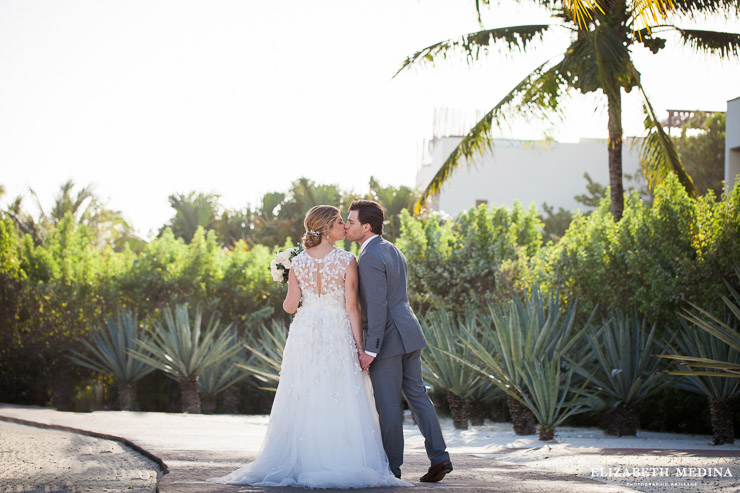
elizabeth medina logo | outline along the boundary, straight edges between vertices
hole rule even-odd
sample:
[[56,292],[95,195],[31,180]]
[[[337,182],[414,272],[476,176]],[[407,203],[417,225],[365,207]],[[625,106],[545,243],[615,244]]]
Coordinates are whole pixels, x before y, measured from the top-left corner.
[[698,467],[623,467],[616,466],[612,467],[600,467],[592,468],[591,476],[593,479],[602,478],[679,478],[683,479],[694,478],[727,478],[734,477],[730,468]]

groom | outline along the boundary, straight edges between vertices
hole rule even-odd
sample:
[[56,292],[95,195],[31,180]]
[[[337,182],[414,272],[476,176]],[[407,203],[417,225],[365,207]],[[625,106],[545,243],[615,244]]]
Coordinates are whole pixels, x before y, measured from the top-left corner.
[[348,240],[360,243],[359,272],[359,292],[365,341],[364,351],[358,351],[362,370],[368,370],[372,381],[384,448],[387,454],[391,471],[400,479],[403,460],[403,434],[402,395],[406,400],[425,439],[426,452],[431,462],[429,470],[420,480],[424,482],[438,482],[453,470],[435,410],[422,380],[420,350],[427,345],[420,326],[409,304],[407,289],[407,262],[402,253],[391,243],[382,238],[384,215],[381,206],[373,201],[360,200],[352,202],[345,228]]

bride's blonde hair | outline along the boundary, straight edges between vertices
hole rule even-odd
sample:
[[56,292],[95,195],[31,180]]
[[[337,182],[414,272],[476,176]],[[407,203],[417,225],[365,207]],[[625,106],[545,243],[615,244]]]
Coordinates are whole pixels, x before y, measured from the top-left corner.
[[332,225],[340,212],[338,208],[328,205],[318,205],[310,209],[306,215],[304,221],[304,225],[306,232],[302,237],[302,241],[304,248],[308,249],[321,243],[322,237]]

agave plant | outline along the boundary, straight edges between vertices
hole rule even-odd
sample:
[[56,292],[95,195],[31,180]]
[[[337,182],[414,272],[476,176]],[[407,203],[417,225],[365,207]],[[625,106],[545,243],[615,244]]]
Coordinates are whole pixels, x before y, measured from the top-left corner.
[[[242,368],[237,365],[245,361],[244,355],[245,351],[242,346],[236,355],[220,364],[211,367],[205,370],[198,380],[200,392],[201,404],[202,412],[209,414],[214,412],[216,405],[216,399],[219,394],[228,390],[248,376],[248,374]],[[236,332],[231,333],[235,341],[237,339]]]
[[249,359],[243,363],[236,364],[237,366],[248,372],[257,382],[257,387],[263,390],[276,391],[280,376],[280,370],[282,363],[282,358],[288,333],[288,329],[284,321],[278,320],[271,320],[269,328],[266,324],[259,325],[255,333],[249,334],[245,347],[250,353]]
[[466,360],[470,359],[470,350],[468,346],[456,344],[465,332],[475,336],[477,331],[475,318],[470,314],[457,317],[446,311],[436,311],[428,313],[421,322],[424,333],[429,345],[421,357],[425,380],[435,388],[446,392],[447,399],[455,428],[467,430],[470,410],[466,402],[479,388],[483,382],[480,374],[470,367],[459,363],[459,359]]
[[105,327],[99,326],[93,329],[90,335],[92,342],[80,340],[90,354],[84,354],[76,351],[68,358],[78,365],[106,375],[110,375],[117,385],[118,395],[118,403],[121,410],[134,410],[137,404],[135,385],[138,380],[155,369],[131,356],[130,351],[135,348],[137,340],[146,340],[140,332],[138,319],[135,313],[127,309],[121,309],[115,318],[111,317],[105,317]]
[[674,386],[705,395],[709,401],[714,444],[734,443],[734,427],[730,401],[740,394],[740,338],[737,331],[740,326],[740,296],[728,285],[735,302],[726,297],[722,297],[730,312],[725,322],[703,310],[698,309],[694,312],[686,312],[682,316],[696,327],[691,327],[682,320],[682,329],[675,343],[682,355],[661,355],[665,358],[680,361],[683,369],[667,373],[686,377],[677,382]]
[[665,362],[653,356],[664,351],[665,343],[656,337],[656,325],[652,326],[648,332],[646,320],[640,320],[636,314],[629,316],[618,313],[604,321],[598,329],[590,329],[586,335],[588,355],[579,362],[574,362],[575,371],[586,378],[590,378],[592,385],[598,389],[608,411],[605,417],[605,429],[608,434],[620,436],[635,435],[639,424],[639,416],[634,405],[671,383],[661,371],[665,368]]
[[569,351],[581,336],[583,330],[575,332],[576,303],[571,303],[565,312],[561,312],[559,296],[551,295],[545,300],[539,288],[535,287],[530,295],[523,298],[516,297],[503,308],[491,303],[487,313],[481,315],[481,324],[479,336],[469,332],[462,342],[469,348],[474,366],[507,394],[507,401],[515,433],[522,435],[535,433],[535,417],[521,393],[526,390],[524,370],[535,362],[549,361]]
[[534,415],[538,425],[539,439],[545,441],[554,439],[555,430],[564,420],[573,415],[591,410],[594,406],[594,399],[583,392],[589,381],[587,379],[575,393],[570,387],[574,369],[570,368],[565,373],[561,367],[561,359],[558,354],[548,361],[533,361],[521,369],[524,382],[524,391],[520,391],[521,398]]
[[181,389],[182,411],[186,413],[201,413],[200,398],[198,392],[198,378],[211,367],[219,365],[236,355],[241,348],[231,330],[231,324],[223,329],[216,317],[212,317],[205,331],[201,331],[202,311],[199,307],[191,321],[186,303],[175,306],[175,315],[168,307],[164,311],[164,325],[155,320],[152,340],[139,340],[137,350],[130,352],[134,357],[147,364],[162,371],[170,377],[178,381]]
[[[713,337],[718,339],[737,351],[740,351],[740,334],[736,328],[740,323],[740,295],[727,283],[728,288],[733,299],[722,296],[723,301],[731,313],[735,321],[735,327],[731,326],[731,322],[725,322],[711,313],[697,306],[692,304],[695,311],[687,311],[680,315],[691,323],[706,332]],[[697,356],[687,356],[672,355],[664,357],[679,360],[686,366],[692,369],[701,368],[694,373],[706,376],[712,376],[740,378],[740,365],[725,361]],[[736,274],[740,280],[740,270],[736,270]]]

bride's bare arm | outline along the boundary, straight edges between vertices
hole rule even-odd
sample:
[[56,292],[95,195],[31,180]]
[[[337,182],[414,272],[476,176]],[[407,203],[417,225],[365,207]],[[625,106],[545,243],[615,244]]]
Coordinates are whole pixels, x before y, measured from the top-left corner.
[[361,319],[361,315],[358,296],[358,272],[356,259],[352,259],[346,270],[345,281],[345,301],[346,307],[349,317],[353,335],[358,352],[363,353],[363,345]]
[[299,304],[301,296],[301,290],[295,275],[293,269],[289,269],[288,291],[283,304],[283,307],[286,312],[290,314],[295,313]]

